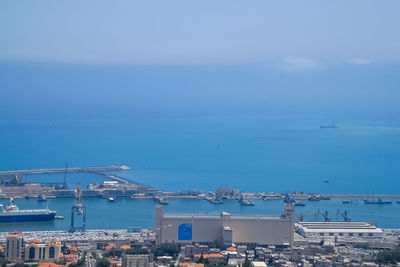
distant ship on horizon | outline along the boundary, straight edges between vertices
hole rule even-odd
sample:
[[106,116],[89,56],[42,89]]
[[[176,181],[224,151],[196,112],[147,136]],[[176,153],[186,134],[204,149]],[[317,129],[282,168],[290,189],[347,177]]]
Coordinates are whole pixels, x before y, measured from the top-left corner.
[[339,128],[339,126],[338,126],[333,122],[330,124],[324,125],[320,125],[321,130],[322,129],[335,128]]

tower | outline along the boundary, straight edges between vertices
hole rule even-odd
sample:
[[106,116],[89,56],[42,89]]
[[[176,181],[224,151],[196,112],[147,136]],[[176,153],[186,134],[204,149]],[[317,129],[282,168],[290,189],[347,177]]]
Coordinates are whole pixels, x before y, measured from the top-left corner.
[[156,223],[155,227],[156,239],[156,244],[161,244],[162,242],[162,230],[163,222],[162,224],[163,214],[163,209],[162,205],[157,205],[156,208]]
[[[80,189],[80,183],[78,183],[76,192],[75,197],[75,204],[72,206],[71,211],[71,225],[70,230],[71,232],[80,231],[85,231],[86,221],[86,208],[82,200],[82,196],[81,195],[82,193]],[[82,223],[80,226],[76,226],[75,223],[75,216],[82,216]]]
[[289,202],[284,204],[284,214],[285,218],[287,218],[289,222],[289,226],[290,230],[289,234],[290,234],[289,240],[290,246],[292,246],[294,242],[294,204]]
[[9,232],[6,239],[5,259],[8,261],[17,262],[22,260],[22,256],[23,250],[22,252],[23,244],[23,236],[22,232]]

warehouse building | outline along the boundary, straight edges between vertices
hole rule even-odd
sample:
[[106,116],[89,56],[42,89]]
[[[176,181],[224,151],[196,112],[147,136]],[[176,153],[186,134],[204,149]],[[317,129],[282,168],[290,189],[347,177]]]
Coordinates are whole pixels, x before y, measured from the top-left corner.
[[383,230],[375,226],[365,222],[300,222],[296,224],[296,232],[297,232],[304,237],[319,237],[317,238],[326,237],[351,238],[383,238]]
[[222,240],[226,245],[239,244],[279,245],[292,245],[294,232],[294,209],[292,204],[285,204],[285,209],[284,214],[279,216],[257,215],[232,215],[224,211],[219,215],[204,215],[182,214],[164,214],[162,206],[157,206],[156,211],[156,244],[172,242],[189,243],[195,242],[198,243],[210,243],[216,240]]

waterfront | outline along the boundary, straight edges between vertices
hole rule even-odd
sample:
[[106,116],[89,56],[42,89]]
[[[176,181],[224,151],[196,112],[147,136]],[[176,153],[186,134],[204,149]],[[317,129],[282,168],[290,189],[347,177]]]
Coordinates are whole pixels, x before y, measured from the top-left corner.
[[[399,186],[400,130],[397,121],[381,122],[340,120],[340,129],[320,129],[319,126],[324,119],[275,118],[251,116],[247,117],[147,118],[140,117],[128,120],[98,121],[31,121],[1,122],[0,145],[2,151],[0,163],[0,170],[48,168],[63,168],[67,160],[69,167],[118,165],[125,164],[133,169],[122,172],[122,176],[153,187],[168,191],[173,191],[194,189],[205,191],[214,191],[219,187],[227,186],[247,191],[272,191],[279,192],[298,191],[332,193],[397,194]],[[101,182],[102,178],[88,174],[78,175],[68,174],[67,182],[74,185],[78,181],[85,185],[97,179]],[[59,174],[59,179],[51,181],[63,182],[63,175]],[[327,178],[331,183],[323,183]]]
[[[116,202],[108,202],[104,199],[100,198],[88,198],[84,200],[87,210],[87,229],[127,229],[130,227],[154,227],[155,219],[155,202],[151,199],[140,199],[118,198]],[[332,220],[343,220],[342,216],[336,212],[338,208],[342,213],[345,209],[353,221],[363,221],[377,223],[378,227],[389,228],[399,228],[400,214],[400,204],[396,204],[396,199],[390,199],[394,201],[391,205],[385,205],[343,204],[342,201],[346,198],[336,198],[334,199],[315,202],[309,201],[305,201],[306,207],[295,207],[297,217],[303,212],[305,219],[310,220],[316,219],[314,214],[319,208],[321,212],[327,210]],[[175,213],[200,213],[217,214],[223,211],[241,214],[265,214],[278,215],[283,213],[283,200],[253,200],[256,206],[243,206],[239,204],[237,200],[225,200],[223,205],[214,205],[205,200],[195,199],[169,199],[169,205],[165,205],[165,211]],[[74,200],[70,198],[60,198],[58,199],[50,199],[46,202],[40,202],[35,199],[19,199],[15,200],[20,208],[49,208],[57,211],[57,215],[65,216],[65,219],[48,222],[1,223],[0,224],[0,231],[7,231],[16,229],[25,231],[42,230],[69,230],[71,209]],[[6,204],[7,200],[4,199],[1,203]],[[318,219],[323,220],[321,214]]]
[[[319,129],[320,119],[252,117],[167,118],[139,118],[126,121],[1,121],[0,144],[1,150],[0,170],[51,168],[63,168],[67,160],[70,167],[118,165],[128,165],[132,170],[116,172],[120,176],[166,191],[172,191],[196,189],[203,192],[214,191],[219,187],[227,186],[245,191],[284,192],[300,191],[337,194],[346,193],[374,194],[398,194],[400,167],[398,163],[400,147],[399,139],[400,131],[397,121],[381,122],[340,120],[339,129]],[[152,199],[140,199],[118,198],[114,204],[100,198],[87,198],[87,229],[125,229],[132,226],[153,227],[155,204]],[[379,227],[398,228],[400,219],[400,206],[394,198],[392,205],[343,205],[341,198],[326,201],[306,202],[306,207],[296,207],[296,212],[315,213],[319,207],[321,212],[328,210],[330,217],[335,221],[338,207],[341,211],[347,210],[353,221],[377,222]],[[226,200],[223,205],[213,205],[204,200],[192,199],[169,199],[168,212],[209,213],[224,211],[236,213],[282,214],[282,201],[270,201],[254,200],[255,206],[241,206],[237,201]],[[52,222],[13,224],[0,224],[0,232],[12,229],[31,230],[64,230],[69,228],[72,200],[59,198],[40,203],[35,199],[16,199],[20,208],[44,208],[48,206],[66,219]],[[78,181],[84,189],[92,182],[103,183],[105,177],[87,173],[67,173],[66,182],[73,188]],[[40,175],[23,175],[23,182],[63,183],[64,173]],[[313,214],[304,214],[306,219],[313,219]]]

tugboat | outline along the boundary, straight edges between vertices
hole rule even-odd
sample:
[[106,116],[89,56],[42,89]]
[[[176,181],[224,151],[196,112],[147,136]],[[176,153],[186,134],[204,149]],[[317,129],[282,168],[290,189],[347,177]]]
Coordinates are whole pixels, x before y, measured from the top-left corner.
[[39,195],[38,200],[40,202],[46,202],[47,201],[47,197],[44,195]]
[[168,205],[169,203],[167,199],[167,198],[160,196],[155,197],[154,199],[158,204],[163,205]]
[[245,206],[254,206],[255,204],[249,200],[243,197],[243,195],[242,195],[239,201],[240,205]]
[[8,206],[4,209],[2,204],[0,204],[0,222],[11,222],[34,221],[47,221],[54,220],[57,211],[52,211],[47,208],[45,209],[40,209],[20,210],[14,203],[12,198],[11,198]]
[[307,205],[303,202],[298,200],[296,200],[293,202],[294,206],[305,206]]

